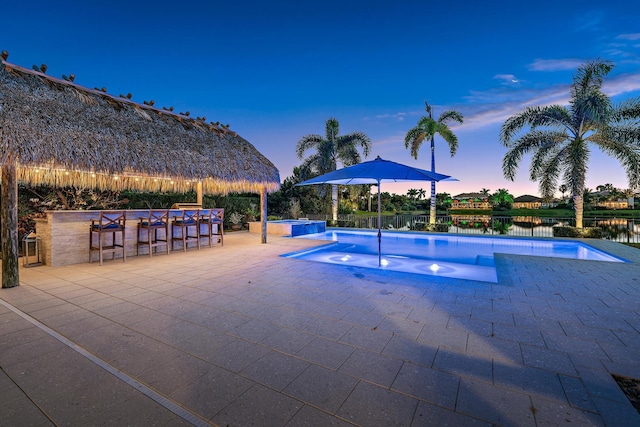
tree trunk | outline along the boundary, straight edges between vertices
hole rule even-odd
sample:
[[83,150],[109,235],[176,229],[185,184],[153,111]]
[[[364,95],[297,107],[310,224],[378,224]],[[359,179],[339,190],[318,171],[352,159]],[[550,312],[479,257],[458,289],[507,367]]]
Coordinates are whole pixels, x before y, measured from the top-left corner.
[[582,229],[583,227],[583,211],[584,207],[583,204],[584,200],[582,195],[574,195],[573,199],[574,203],[575,214],[576,224],[576,228]]
[[[430,212],[430,217],[429,222],[432,227],[430,228],[435,228],[436,220],[436,185],[435,181],[431,181],[431,189]],[[431,172],[435,173],[435,141],[433,135],[430,142],[431,144]],[[430,116],[431,118],[431,111]]]
[[17,170],[16,163],[11,163],[2,166],[1,171],[1,177],[2,181],[1,188],[0,214],[2,219],[0,227],[2,255],[2,288],[11,288],[19,285],[18,249],[18,217],[17,213],[18,199],[18,189]]
[[435,225],[436,223],[436,185],[435,181],[431,181],[431,190],[430,211],[430,217],[429,221],[430,225]]
[[260,191],[260,207],[261,229],[261,243],[266,245],[267,241],[267,195],[265,187],[262,187]]
[[333,221],[337,221],[338,217],[338,185],[332,185],[332,191],[331,195],[332,201],[332,217]]

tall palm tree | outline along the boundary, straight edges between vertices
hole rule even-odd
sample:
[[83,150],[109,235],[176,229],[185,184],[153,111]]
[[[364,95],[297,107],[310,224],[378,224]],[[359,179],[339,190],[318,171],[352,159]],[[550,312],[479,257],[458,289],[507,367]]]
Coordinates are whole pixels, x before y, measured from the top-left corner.
[[[430,140],[431,148],[431,171],[435,173],[435,135],[440,135],[448,144],[452,158],[457,151],[458,141],[457,137],[451,130],[448,125],[449,122],[454,121],[459,123],[463,123],[463,117],[461,113],[453,110],[448,110],[442,113],[437,120],[433,120],[431,107],[425,100],[425,110],[428,114],[419,120],[416,126],[408,131],[405,137],[405,148],[410,149],[411,155],[417,160],[419,150],[425,139]],[[432,180],[431,185],[430,216],[430,225],[434,226],[436,218],[436,182]]]
[[[524,154],[531,152],[530,180],[539,182],[539,188],[543,197],[551,197],[560,179],[567,186],[573,199],[577,228],[583,228],[584,191],[591,144],[595,145],[605,153],[618,159],[625,169],[630,187],[637,188],[640,182],[640,98],[629,99],[616,106],[612,105],[611,99],[601,90],[603,79],[614,67],[610,61],[594,60],[579,67],[571,85],[569,106],[554,105],[539,107],[528,107],[522,112],[506,120],[501,127],[500,140],[508,149],[503,159],[503,174],[508,179],[514,180],[517,167]],[[530,128],[528,132],[520,134],[524,127]]]
[[[322,174],[336,170],[339,162],[344,166],[350,166],[361,162],[361,156],[358,150],[359,146],[365,159],[369,154],[371,147],[370,137],[361,132],[355,132],[345,135],[339,135],[339,122],[334,118],[329,118],[325,125],[325,136],[314,134],[304,136],[297,142],[296,151],[298,158],[302,160],[306,152],[312,148],[316,151],[304,160],[302,168],[316,173]],[[338,210],[338,185],[332,185],[332,218],[336,222]]]

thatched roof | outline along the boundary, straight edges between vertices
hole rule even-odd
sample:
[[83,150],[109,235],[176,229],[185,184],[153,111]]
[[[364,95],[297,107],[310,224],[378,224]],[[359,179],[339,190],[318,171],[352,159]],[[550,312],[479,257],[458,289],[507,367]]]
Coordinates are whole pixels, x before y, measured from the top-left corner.
[[126,97],[111,95],[102,90],[91,89],[77,85],[72,81],[51,77],[43,72],[26,69],[2,60],[0,67],[0,165],[17,160],[19,179],[27,183],[59,186],[72,185],[105,189],[135,189],[151,191],[185,191],[194,189],[197,181],[202,181],[204,194],[225,194],[231,192],[258,192],[263,187],[269,192],[279,189],[280,178],[277,168],[247,141],[226,127],[149,105],[136,103]]

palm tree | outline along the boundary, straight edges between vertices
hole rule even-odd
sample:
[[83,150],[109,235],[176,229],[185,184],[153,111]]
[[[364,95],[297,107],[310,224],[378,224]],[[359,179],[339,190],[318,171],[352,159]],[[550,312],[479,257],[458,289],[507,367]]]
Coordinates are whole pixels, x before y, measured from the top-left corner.
[[514,197],[509,193],[507,189],[498,189],[492,196],[491,194],[490,200],[494,208],[502,210],[507,210],[511,209],[514,201]]
[[561,184],[558,188],[562,195],[563,203],[565,200],[565,195],[568,189],[567,185],[563,184]]
[[[640,141],[640,98],[632,98],[614,107],[609,97],[601,90],[603,79],[614,66],[610,61],[594,60],[578,68],[571,87],[569,106],[552,105],[541,107],[528,107],[522,112],[506,120],[501,127],[500,140],[509,149],[503,159],[503,174],[508,179],[514,180],[517,167],[524,154],[532,152],[532,164],[530,168],[530,180],[539,181],[539,188],[543,197],[551,197],[559,179],[567,186],[573,199],[577,228],[583,228],[584,191],[590,151],[589,143],[594,144],[604,152],[618,159],[625,169],[630,187],[637,188],[640,183],[640,151],[637,145]],[[530,128],[527,133],[518,134],[526,125]]]
[[[312,148],[317,150],[303,161],[302,169],[310,170],[318,174],[322,174],[336,170],[339,161],[344,166],[350,166],[361,162],[361,156],[358,150],[358,146],[362,148],[363,157],[368,157],[371,147],[370,138],[361,131],[339,136],[339,122],[334,118],[329,118],[325,125],[325,137],[315,134],[305,135],[297,143],[296,152],[299,159],[303,159],[305,152]],[[337,222],[338,204],[338,185],[332,185],[332,219]]]
[[[425,111],[429,114],[423,117],[418,121],[417,126],[409,130],[405,137],[405,148],[409,148],[412,156],[417,160],[419,150],[425,139],[429,139],[431,147],[431,171],[435,173],[435,134],[440,135],[448,144],[452,158],[457,151],[458,141],[457,137],[451,130],[448,125],[449,122],[454,121],[459,123],[463,123],[463,117],[461,113],[453,110],[448,110],[442,113],[437,120],[433,120],[431,107],[425,100]],[[430,214],[430,225],[434,227],[436,218],[436,183],[432,180],[431,185]]]

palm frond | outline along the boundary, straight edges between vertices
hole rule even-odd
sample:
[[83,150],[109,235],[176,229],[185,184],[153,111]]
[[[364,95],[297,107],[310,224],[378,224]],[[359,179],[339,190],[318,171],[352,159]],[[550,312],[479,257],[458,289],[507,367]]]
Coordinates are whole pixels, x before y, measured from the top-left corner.
[[423,130],[418,127],[414,127],[408,131],[405,137],[405,148],[410,148],[410,152],[413,158],[417,159],[419,150],[422,144],[427,136]]
[[318,147],[323,139],[320,135],[315,134],[311,134],[302,137],[298,142],[296,146],[296,153],[299,159],[303,158],[306,151]]
[[514,180],[519,163],[523,156],[528,153],[538,149],[546,144],[557,143],[562,135],[567,135],[560,132],[538,131],[531,131],[514,140],[510,141],[508,150],[503,159],[503,174],[507,179]]
[[457,136],[453,133],[449,127],[444,124],[439,124],[436,133],[440,135],[447,143],[450,149],[450,154],[452,158],[456,154],[458,145],[458,141]]
[[453,110],[447,110],[442,113],[439,117],[437,121],[442,124],[447,124],[452,121],[454,121],[458,123],[463,123],[463,115],[457,111]]

